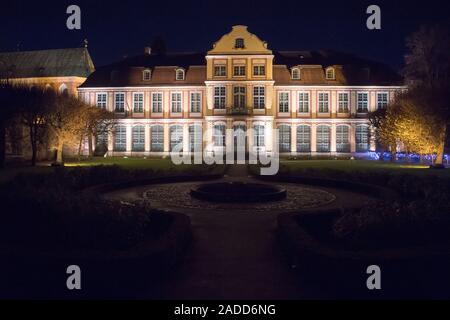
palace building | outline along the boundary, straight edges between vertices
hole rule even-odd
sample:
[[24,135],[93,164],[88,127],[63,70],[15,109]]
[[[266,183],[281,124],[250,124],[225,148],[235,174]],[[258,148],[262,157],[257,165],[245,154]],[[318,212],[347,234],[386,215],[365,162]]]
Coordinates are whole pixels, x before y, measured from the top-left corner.
[[272,51],[266,43],[248,31],[246,26],[237,25],[212,46],[208,53],[152,53],[150,47],[141,55],[127,58],[117,63],[97,68],[78,89],[80,99],[117,113],[119,119],[115,130],[107,136],[99,136],[96,144],[106,144],[109,155],[166,155],[177,145],[182,144],[184,150],[193,150],[199,144],[207,151],[222,149],[229,143],[235,143],[242,132],[246,132],[246,151],[258,150],[272,152],[276,143],[281,154],[291,155],[312,154],[336,155],[340,154],[357,155],[376,149],[367,116],[370,111],[386,107],[397,91],[405,89],[401,77],[385,65],[346,54],[330,51]]

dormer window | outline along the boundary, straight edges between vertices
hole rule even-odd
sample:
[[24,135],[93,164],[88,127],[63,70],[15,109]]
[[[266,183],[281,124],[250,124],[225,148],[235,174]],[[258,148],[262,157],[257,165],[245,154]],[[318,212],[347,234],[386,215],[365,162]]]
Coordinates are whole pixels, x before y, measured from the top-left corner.
[[235,41],[235,48],[238,49],[243,49],[244,47],[244,39],[242,38],[236,38]]
[[151,79],[151,70],[147,69],[143,71],[143,81],[150,81]]
[[184,69],[177,69],[176,72],[176,80],[179,81],[185,80],[185,73]]
[[299,80],[301,79],[300,70],[299,68],[293,68],[291,72],[291,78],[294,80]]
[[335,69],[331,67],[326,69],[326,80],[335,80]]

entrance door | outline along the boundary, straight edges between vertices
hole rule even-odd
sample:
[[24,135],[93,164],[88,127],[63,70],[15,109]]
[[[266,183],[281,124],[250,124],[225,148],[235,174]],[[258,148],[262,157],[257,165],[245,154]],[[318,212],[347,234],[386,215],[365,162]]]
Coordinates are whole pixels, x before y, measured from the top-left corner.
[[245,153],[247,148],[246,147],[247,143],[246,130],[246,125],[244,124],[235,124],[233,127],[234,148],[234,152],[237,153],[239,149],[239,151]]

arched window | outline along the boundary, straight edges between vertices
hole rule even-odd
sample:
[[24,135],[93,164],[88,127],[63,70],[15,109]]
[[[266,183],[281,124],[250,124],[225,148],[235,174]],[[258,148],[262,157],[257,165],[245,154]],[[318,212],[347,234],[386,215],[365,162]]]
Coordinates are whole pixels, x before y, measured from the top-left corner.
[[298,68],[293,68],[291,72],[291,78],[294,80],[300,80],[301,78],[300,69]]
[[214,146],[219,147],[224,147],[225,145],[225,140],[226,136],[225,135],[226,129],[224,124],[215,124],[213,128],[213,138]]
[[137,125],[132,128],[132,150],[140,152],[145,150],[145,127],[142,125]]
[[183,69],[177,69],[176,72],[176,80],[178,81],[185,80],[185,70]]
[[[46,92],[47,90],[51,90],[52,88],[53,87],[49,84],[46,84],[45,87]],[[31,88],[33,87],[32,85]]]
[[291,152],[291,127],[292,126],[283,124],[278,126],[279,133],[279,151],[282,152]]
[[151,146],[150,150],[154,152],[162,152],[164,149],[164,129],[162,125],[155,125],[151,127]]
[[299,125],[297,128],[297,152],[310,152],[311,150],[311,141],[310,126],[306,125]]
[[174,151],[175,150],[181,152],[183,148],[183,127],[180,125],[174,125],[170,127],[170,151]]
[[265,145],[265,126],[261,124],[257,125],[254,125],[254,146],[259,147],[264,147]]
[[126,127],[122,125],[119,125],[115,127],[114,138],[114,151],[125,151],[126,149]]
[[369,126],[367,125],[358,125],[356,128],[355,136],[356,144],[356,151],[359,152],[364,152],[368,150],[369,148]]
[[196,124],[194,125],[190,125],[189,128],[189,137],[190,151],[193,152],[201,152],[202,150],[202,125],[200,124]]
[[325,125],[319,125],[318,127],[317,125],[316,140],[317,152],[330,152],[330,130],[329,126]]
[[67,86],[64,84],[62,84],[59,88],[59,93],[63,95],[68,95],[69,92]]
[[331,67],[330,67],[326,69],[326,80],[335,80],[335,69]]
[[143,71],[143,81],[150,81],[151,79],[151,70],[147,69]]
[[345,125],[338,125],[336,128],[336,151],[339,152],[350,152],[349,133],[349,127]]

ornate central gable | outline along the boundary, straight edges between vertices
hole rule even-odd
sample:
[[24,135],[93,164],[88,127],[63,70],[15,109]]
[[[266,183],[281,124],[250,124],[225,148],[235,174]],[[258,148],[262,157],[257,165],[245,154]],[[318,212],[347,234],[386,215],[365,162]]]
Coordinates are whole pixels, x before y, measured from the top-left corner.
[[272,51],[267,48],[267,43],[261,40],[255,35],[247,31],[247,26],[240,25],[232,26],[232,31],[224,36],[218,41],[213,45],[213,49],[208,52],[208,55],[217,55],[242,54],[271,55]]

